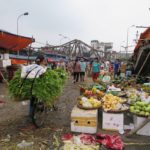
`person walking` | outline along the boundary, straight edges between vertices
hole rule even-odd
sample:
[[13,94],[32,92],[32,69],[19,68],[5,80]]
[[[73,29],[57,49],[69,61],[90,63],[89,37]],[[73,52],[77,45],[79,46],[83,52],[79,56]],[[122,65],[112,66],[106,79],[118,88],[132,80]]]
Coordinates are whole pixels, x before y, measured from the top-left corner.
[[81,58],[80,65],[81,70],[80,75],[80,81],[83,82],[84,82],[85,75],[86,67],[86,62],[82,59]]
[[114,63],[113,67],[114,73],[114,78],[118,77],[120,74],[120,64],[118,58]]
[[73,66],[74,78],[73,83],[75,83],[79,81],[79,77],[81,70],[81,68],[80,63],[78,59],[76,59],[74,65]]
[[100,63],[98,62],[98,58],[95,58],[92,64],[92,78],[94,83],[97,79],[99,75],[100,71]]
[[100,67],[100,69],[104,71],[105,69],[105,65],[104,61],[102,61]]
[[71,78],[73,74],[73,64],[74,64],[72,60],[71,59],[68,63],[68,73]]
[[[30,76],[30,78],[34,76],[33,80],[35,78],[40,78],[42,74],[44,74],[47,70],[47,61],[45,56],[41,54],[39,54],[35,60],[35,64],[34,64],[27,66],[26,73],[26,78]],[[32,121],[34,106],[36,98],[37,97],[33,96],[32,91],[32,85],[30,90],[31,94],[29,108],[29,114],[28,118],[29,124],[26,126],[20,128],[21,131],[26,131],[31,130],[36,128],[36,127],[32,122]],[[31,76],[29,75],[32,74]]]
[[109,61],[105,61],[106,71],[109,72],[110,61],[109,63]]

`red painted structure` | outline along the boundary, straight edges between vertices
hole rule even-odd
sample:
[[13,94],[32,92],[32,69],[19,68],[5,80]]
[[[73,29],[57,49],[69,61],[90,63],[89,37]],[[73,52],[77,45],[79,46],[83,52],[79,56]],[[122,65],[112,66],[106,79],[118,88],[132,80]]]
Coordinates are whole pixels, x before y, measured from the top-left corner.
[[33,38],[26,37],[18,35],[13,34],[2,30],[0,30],[0,48],[4,49],[4,50],[19,51],[26,47],[30,44],[35,41]]

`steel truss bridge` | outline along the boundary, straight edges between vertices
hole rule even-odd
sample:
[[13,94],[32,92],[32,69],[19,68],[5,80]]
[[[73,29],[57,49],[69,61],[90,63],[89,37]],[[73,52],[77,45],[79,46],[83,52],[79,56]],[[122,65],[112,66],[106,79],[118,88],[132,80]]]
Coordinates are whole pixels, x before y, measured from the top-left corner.
[[107,53],[104,52],[94,48],[82,41],[80,40],[77,39],[73,40],[64,44],[57,46],[48,46],[45,48],[43,49],[47,50],[50,49],[51,51],[56,52],[59,54],[65,55],[69,57],[71,59],[77,57],[86,57],[90,58],[88,57],[95,58],[93,57],[103,58],[107,58]]

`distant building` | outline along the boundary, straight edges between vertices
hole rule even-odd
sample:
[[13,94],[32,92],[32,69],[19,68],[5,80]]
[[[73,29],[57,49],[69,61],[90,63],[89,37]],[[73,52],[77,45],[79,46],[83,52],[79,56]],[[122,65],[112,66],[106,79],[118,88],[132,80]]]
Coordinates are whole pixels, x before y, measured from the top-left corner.
[[91,42],[91,46],[95,49],[99,49],[99,41],[97,40],[92,40]]
[[129,53],[128,51],[128,53],[124,52],[120,52],[119,54],[119,58],[122,59],[128,59],[132,57],[133,53]]
[[[106,59],[108,56],[108,54],[110,54],[112,50],[113,46],[113,43],[111,42],[100,42],[97,40],[92,40],[91,42],[91,46],[95,49],[99,50],[97,51],[101,51],[105,52],[105,57]],[[103,57],[104,57],[104,56],[100,56]]]
[[115,51],[112,51],[111,54],[111,60],[114,60],[119,59],[119,53]]
[[[103,44],[105,49],[104,50],[105,52],[110,51],[112,51],[113,45],[113,43],[112,42],[108,42],[106,43],[102,43],[102,46]],[[101,43],[100,42],[100,44],[101,44]]]

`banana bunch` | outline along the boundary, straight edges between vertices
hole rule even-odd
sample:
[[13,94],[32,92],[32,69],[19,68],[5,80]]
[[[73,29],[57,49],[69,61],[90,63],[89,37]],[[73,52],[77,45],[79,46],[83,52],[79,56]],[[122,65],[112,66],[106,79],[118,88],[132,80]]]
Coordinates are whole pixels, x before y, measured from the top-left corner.
[[124,102],[124,100],[118,97],[111,94],[106,94],[103,98],[103,109],[106,111],[110,110],[115,111],[121,109],[122,105],[120,104]]

